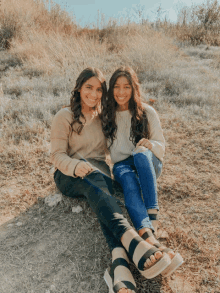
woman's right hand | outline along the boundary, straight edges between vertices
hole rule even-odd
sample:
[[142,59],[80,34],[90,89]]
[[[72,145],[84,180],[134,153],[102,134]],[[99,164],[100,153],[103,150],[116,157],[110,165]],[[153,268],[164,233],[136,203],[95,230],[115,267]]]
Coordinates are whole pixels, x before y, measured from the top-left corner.
[[79,163],[76,166],[75,170],[74,175],[78,177],[82,177],[82,178],[89,174],[89,173],[93,171],[93,169],[91,165],[88,163],[83,161]]

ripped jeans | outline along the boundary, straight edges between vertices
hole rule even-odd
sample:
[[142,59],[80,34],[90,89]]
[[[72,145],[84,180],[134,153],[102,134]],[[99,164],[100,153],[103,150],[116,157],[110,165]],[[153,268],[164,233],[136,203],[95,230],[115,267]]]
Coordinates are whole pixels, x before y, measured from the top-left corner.
[[146,149],[145,151],[137,153],[138,152],[133,151],[131,156],[124,160],[116,163],[113,167],[113,173],[116,181],[119,182],[123,189],[124,197],[125,201],[125,205],[128,211],[130,217],[137,231],[143,228],[149,228],[155,231],[149,217],[147,210],[150,209],[155,209],[159,210],[157,195],[157,184],[156,179],[161,175],[162,169],[162,163],[150,150]]

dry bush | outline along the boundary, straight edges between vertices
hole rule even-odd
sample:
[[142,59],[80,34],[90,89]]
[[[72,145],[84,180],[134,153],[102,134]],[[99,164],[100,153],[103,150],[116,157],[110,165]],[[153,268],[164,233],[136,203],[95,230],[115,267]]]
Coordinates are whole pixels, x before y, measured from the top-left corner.
[[69,34],[75,32],[76,26],[73,22],[68,13],[62,10],[59,5],[53,5],[50,11],[48,11],[46,3],[42,0],[23,0],[19,1],[13,0],[6,0],[1,3],[0,20],[0,46],[6,49],[10,47],[10,43],[13,38],[17,39],[22,40],[23,34],[30,30],[34,29],[38,31],[42,31],[46,32],[57,31],[64,34]]
[[215,46],[220,46],[220,39],[219,35],[220,29],[220,6],[217,0],[207,1],[207,2],[200,5],[194,5],[191,7],[183,7],[179,13],[178,18],[177,24],[169,24],[168,26],[166,22],[161,22],[160,27],[165,33],[172,37],[176,38],[176,40],[186,45],[191,45],[195,46],[201,44],[205,44]]

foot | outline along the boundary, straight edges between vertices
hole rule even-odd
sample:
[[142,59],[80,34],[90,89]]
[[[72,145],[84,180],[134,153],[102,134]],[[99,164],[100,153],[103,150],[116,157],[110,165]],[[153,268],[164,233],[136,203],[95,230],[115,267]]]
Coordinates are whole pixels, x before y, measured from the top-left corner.
[[[132,283],[136,286],[135,282],[131,273],[129,269],[128,271],[126,267],[125,269],[119,272],[116,267],[116,275],[114,275],[114,285],[119,281],[127,280],[128,281]],[[126,251],[122,248],[117,248],[112,251],[112,261],[114,261],[116,259],[124,258],[128,263],[129,261]],[[121,288],[117,293],[134,293],[134,291],[130,289],[125,288]],[[117,275],[118,273],[118,277]]]
[[[126,250],[128,251],[131,240],[135,237],[139,235],[132,229],[131,229],[124,233],[121,239],[121,241]],[[162,258],[163,254],[161,251],[157,251],[147,259],[144,265],[145,270],[149,268],[155,264],[158,261]],[[153,245],[147,242],[142,242],[140,243],[144,243],[140,246],[144,248],[142,249],[151,249]]]
[[[157,239],[153,236],[149,236],[151,237],[148,237],[145,241],[150,244],[152,245],[157,244],[158,244],[158,243]],[[139,235],[140,236],[141,236],[146,232],[151,232],[153,231],[149,228],[144,228],[138,231]],[[171,251],[168,251],[167,254],[169,255],[170,259],[173,259],[174,255],[175,257],[175,253],[172,249]],[[166,247],[166,246],[163,245],[160,247],[159,248],[161,251],[167,248]]]

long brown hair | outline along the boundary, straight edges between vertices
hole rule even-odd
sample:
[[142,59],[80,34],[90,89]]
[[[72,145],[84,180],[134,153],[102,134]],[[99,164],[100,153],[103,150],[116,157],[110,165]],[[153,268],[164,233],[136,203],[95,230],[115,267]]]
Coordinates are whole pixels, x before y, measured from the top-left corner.
[[114,86],[118,78],[122,76],[126,77],[132,89],[131,99],[129,101],[129,105],[128,107],[130,111],[132,116],[131,121],[130,140],[135,144],[142,138],[149,138],[148,123],[147,115],[146,111],[143,106],[143,102],[141,97],[140,84],[137,76],[133,69],[126,66],[124,66],[119,68],[115,71],[110,79],[109,84],[109,89],[106,97],[102,99],[102,116],[101,116],[103,132],[105,136],[110,142],[110,146],[112,145],[117,133],[116,114],[117,107],[118,105],[114,98]]
[[[71,93],[70,104],[71,109],[73,113],[73,121],[71,124],[72,130],[78,134],[80,134],[83,128],[86,121],[86,120],[81,110],[81,99],[79,91],[84,83],[89,79],[93,77],[95,77],[100,81],[102,89],[102,99],[106,99],[107,89],[106,82],[105,78],[103,74],[99,69],[91,67],[88,67],[81,72],[76,81],[76,84],[74,88]],[[75,130],[73,126],[76,122],[79,126]],[[84,119],[84,122],[80,121],[80,117]]]

